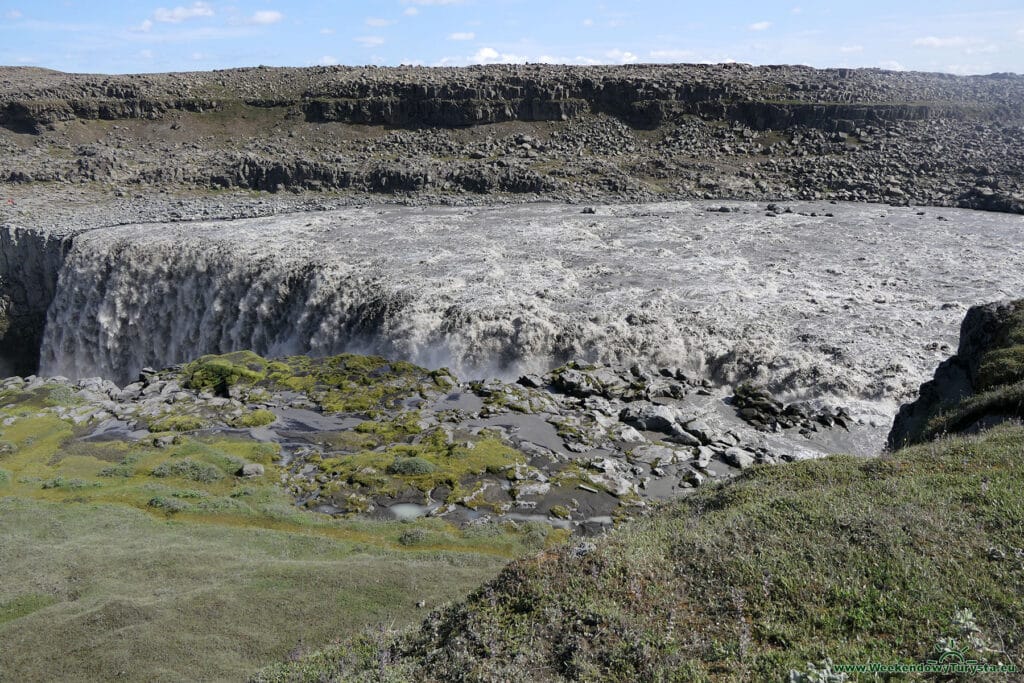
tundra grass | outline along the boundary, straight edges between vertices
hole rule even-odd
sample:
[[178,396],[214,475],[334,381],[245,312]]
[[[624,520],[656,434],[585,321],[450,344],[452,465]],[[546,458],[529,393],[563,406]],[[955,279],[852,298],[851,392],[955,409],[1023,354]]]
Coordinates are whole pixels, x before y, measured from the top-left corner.
[[[422,617],[417,601],[432,606],[459,597],[499,570],[504,558],[486,553],[385,549],[367,525],[365,541],[292,531],[203,522],[183,516],[167,517],[124,505],[101,503],[61,503],[7,496],[0,503],[0,680],[11,681],[131,681],[243,680],[249,672],[294,652],[311,651],[363,629],[404,625]],[[394,524],[396,538],[404,525]]]

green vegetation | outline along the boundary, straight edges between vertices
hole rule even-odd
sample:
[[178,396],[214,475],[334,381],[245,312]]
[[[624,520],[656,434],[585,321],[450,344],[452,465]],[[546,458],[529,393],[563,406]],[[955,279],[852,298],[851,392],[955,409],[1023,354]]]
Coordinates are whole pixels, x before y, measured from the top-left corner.
[[[827,658],[836,663],[919,663],[936,656],[936,642],[968,648],[969,657],[1024,666],[1024,601],[1024,500],[1023,427],[1005,425],[978,437],[939,441],[871,460],[840,456],[782,466],[754,467],[732,483],[710,487],[620,528],[593,546],[583,544],[515,562],[466,601],[432,616],[421,630],[390,635],[366,634],[300,661],[268,668],[257,681],[372,680],[781,680]],[[970,629],[962,624],[964,613],[972,615]]]
[[224,477],[224,472],[215,465],[194,461],[188,458],[177,460],[169,460],[156,467],[151,473],[156,477],[175,477],[184,478],[199,482],[210,483],[220,480]]
[[154,432],[185,432],[198,430],[208,426],[207,422],[195,415],[170,414],[152,422],[149,426],[149,431]]
[[464,493],[461,486],[467,478],[487,472],[498,473],[516,465],[525,464],[525,457],[499,440],[488,436],[458,444],[448,443],[442,430],[434,430],[417,443],[393,445],[382,451],[365,451],[345,456],[324,459],[319,463],[322,470],[348,485],[379,493],[395,493],[408,486],[427,492],[441,485],[448,486],[452,492],[450,499],[457,498]]
[[394,408],[403,398],[420,393],[425,387],[440,387],[448,373],[437,371],[431,372],[405,362],[387,360],[381,357],[344,354],[323,358],[296,356],[270,361],[248,351],[217,356],[205,356],[184,366],[182,372],[186,387],[227,397],[233,388],[250,392],[254,390],[291,390],[305,393],[326,412],[360,412],[371,413]]
[[413,456],[405,457],[399,456],[386,468],[389,474],[405,476],[416,476],[429,474],[434,472],[438,468],[431,462],[418,456]]
[[235,425],[241,427],[250,427],[248,428],[267,426],[276,420],[276,416],[272,411],[265,409],[258,409],[244,414],[235,421]]
[[0,679],[15,681],[96,681],[120,679],[134,681],[239,680],[262,665],[284,659],[289,652],[315,650],[372,624],[407,625],[422,617],[414,604],[422,599],[430,608],[462,595],[499,570],[504,558],[480,553],[438,551],[432,547],[438,533],[428,531],[425,541],[414,546],[399,546],[397,538],[414,526],[386,524],[400,551],[378,547],[369,526],[364,540],[219,524],[196,524],[182,514],[167,519],[122,505],[60,504],[7,497],[0,500],[0,535],[4,540],[0,600]]

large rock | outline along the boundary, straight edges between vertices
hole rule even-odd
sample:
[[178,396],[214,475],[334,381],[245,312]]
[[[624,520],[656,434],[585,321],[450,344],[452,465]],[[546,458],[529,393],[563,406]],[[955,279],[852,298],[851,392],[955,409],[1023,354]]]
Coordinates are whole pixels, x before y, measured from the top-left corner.
[[679,410],[669,406],[642,402],[636,402],[623,408],[619,416],[620,421],[642,430],[661,432],[669,434],[675,433],[679,425],[681,414]]

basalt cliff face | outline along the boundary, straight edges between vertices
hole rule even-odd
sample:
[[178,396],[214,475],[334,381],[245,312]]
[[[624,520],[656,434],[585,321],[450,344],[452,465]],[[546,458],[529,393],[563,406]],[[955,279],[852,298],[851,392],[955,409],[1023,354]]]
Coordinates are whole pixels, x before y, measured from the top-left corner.
[[658,198],[833,199],[919,203],[1022,213],[1024,77],[1005,74],[975,77],[865,70],[733,65],[635,65],[619,67],[568,67],[544,65],[498,65],[463,68],[322,67],[302,69],[253,68],[211,72],[119,76],[73,75],[36,69],[0,70],[0,178],[16,184],[43,181],[99,183],[126,192],[133,188],[164,187],[399,193],[453,201],[485,194],[581,199],[604,197],[635,201]]

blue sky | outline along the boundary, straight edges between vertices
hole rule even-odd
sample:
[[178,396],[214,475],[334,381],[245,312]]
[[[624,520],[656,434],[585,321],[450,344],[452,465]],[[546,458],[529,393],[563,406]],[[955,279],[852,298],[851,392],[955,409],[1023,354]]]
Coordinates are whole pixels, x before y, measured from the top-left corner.
[[614,63],[739,61],[755,64],[800,63],[818,67],[845,66],[971,73],[1024,72],[1024,0],[931,1],[783,2],[692,2],[688,0],[619,0],[610,3],[585,0],[477,0],[283,1],[279,0],[116,2],[72,0],[0,0],[0,64],[42,66],[66,71],[105,73],[180,71],[257,65],[302,66],[321,64],[398,64],[455,65],[503,62]]

